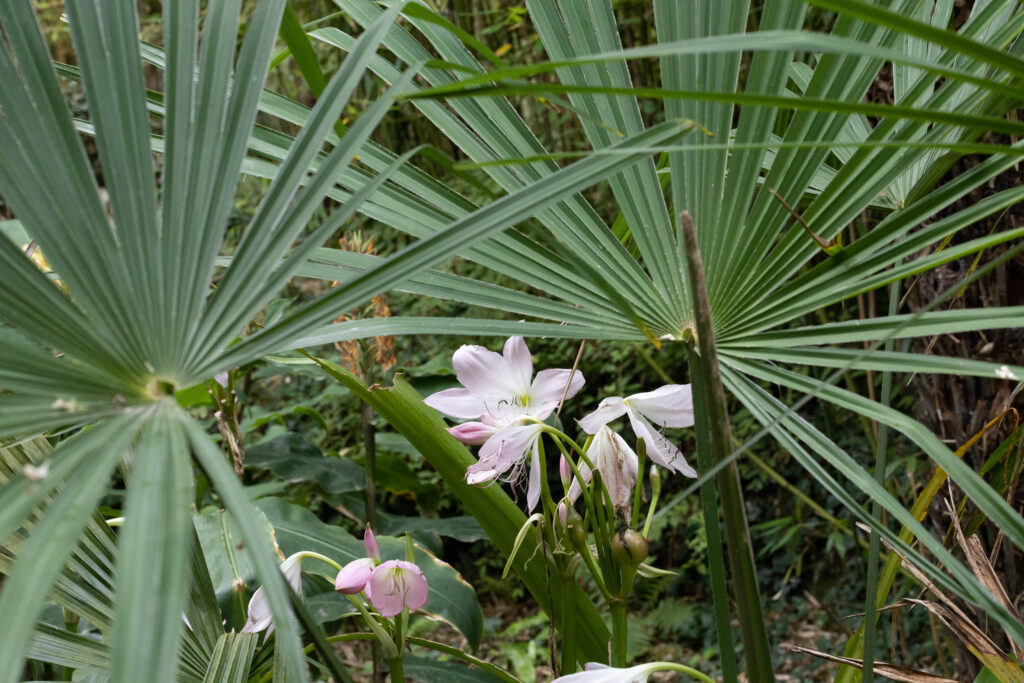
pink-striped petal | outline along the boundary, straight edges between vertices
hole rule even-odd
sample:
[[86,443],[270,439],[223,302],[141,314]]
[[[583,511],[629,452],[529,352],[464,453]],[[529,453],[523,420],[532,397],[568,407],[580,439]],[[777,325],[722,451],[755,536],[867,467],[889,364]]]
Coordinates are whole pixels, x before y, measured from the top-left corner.
[[651,422],[663,428],[681,428],[694,426],[694,418],[692,392],[691,385],[666,385],[650,392],[641,393],[630,396],[626,400],[630,408],[641,414]]
[[516,377],[517,386],[528,387],[533,373],[532,357],[522,336],[512,336],[505,342],[503,350],[503,357]]
[[464,388],[453,388],[431,394],[423,400],[426,404],[449,416],[462,419],[476,419],[487,412],[487,407],[484,399]]
[[428,585],[420,569],[414,564],[405,561],[393,560],[382,563],[373,570],[365,588],[367,600],[385,617],[392,617],[402,612],[403,608],[417,609],[425,606],[428,596]]
[[539,455],[539,442],[535,442],[533,448],[529,476],[527,494],[527,510],[530,514],[535,509],[541,494],[541,484],[540,469],[542,465]]
[[453,365],[458,380],[469,392],[489,403],[503,398],[507,400],[524,395],[529,387],[529,376],[524,380],[519,372],[502,355],[477,345],[464,345],[453,354]]
[[678,472],[688,477],[695,478],[698,474],[686,461],[681,451],[664,437],[661,433],[657,432],[645,418],[633,411],[628,411],[630,422],[637,437],[644,440],[647,456],[654,462],[674,472]]
[[631,506],[634,489],[637,480],[639,463],[638,457],[621,436],[606,426],[602,428],[594,438],[587,452],[589,457],[599,471],[611,498],[614,507],[622,513],[628,524],[631,520]]
[[[480,449],[478,462],[468,468],[468,475],[474,474],[486,471],[497,473],[493,476],[499,476],[523,461],[540,436],[543,425],[535,423],[524,425],[512,425],[501,429],[492,436]],[[467,475],[467,481],[472,483]]]
[[595,434],[608,423],[620,417],[626,413],[626,408],[624,401],[621,397],[610,397],[605,399],[601,402],[596,410],[579,420],[578,423],[583,430],[589,434]]
[[545,419],[557,406],[564,394],[566,400],[572,398],[586,383],[581,372],[567,369],[548,369],[538,373],[530,388],[530,403],[529,410],[531,414],[539,419]]

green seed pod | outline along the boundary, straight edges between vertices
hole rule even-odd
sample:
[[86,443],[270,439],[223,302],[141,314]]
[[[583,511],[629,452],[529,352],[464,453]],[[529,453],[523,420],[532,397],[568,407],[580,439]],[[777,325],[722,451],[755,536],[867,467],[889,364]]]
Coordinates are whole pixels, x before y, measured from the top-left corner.
[[570,507],[567,512],[566,521],[566,532],[569,540],[573,547],[580,553],[589,552],[587,547],[586,534],[583,519],[580,515],[574,508]]
[[622,569],[635,569],[647,558],[649,551],[649,544],[646,538],[639,532],[627,529],[621,529],[613,538],[611,543],[612,555]]

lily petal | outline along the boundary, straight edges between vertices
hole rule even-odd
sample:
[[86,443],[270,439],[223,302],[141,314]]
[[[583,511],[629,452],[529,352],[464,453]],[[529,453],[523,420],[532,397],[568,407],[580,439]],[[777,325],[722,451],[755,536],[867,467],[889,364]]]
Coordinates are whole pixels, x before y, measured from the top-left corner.
[[426,604],[429,592],[427,582],[420,569],[413,563],[396,560],[392,560],[383,563],[374,569],[366,586],[365,591],[367,599],[382,615],[389,618],[401,613],[404,608],[417,609],[422,607]]
[[473,476],[487,472],[494,472],[492,479],[496,478],[524,460],[531,448],[539,438],[543,425],[536,423],[524,425],[513,425],[500,429],[480,448],[479,461],[468,468],[467,481],[471,483],[478,483],[490,479],[478,479]]
[[247,612],[247,619],[240,633],[258,633],[272,627],[272,617],[269,605],[262,586],[254,592],[254,593],[248,605]]
[[508,398],[523,395],[528,388],[529,379],[524,383],[519,373],[502,355],[477,345],[464,345],[453,354],[453,365],[458,381],[472,394],[484,400],[504,397]]
[[567,400],[573,397],[584,386],[585,382],[582,372],[566,369],[547,369],[538,373],[530,388],[530,412],[539,419],[544,419],[556,408],[564,395]]
[[[583,491],[579,479],[574,476],[572,482],[566,495],[571,503],[575,503]],[[579,471],[585,483],[588,484],[592,481],[592,472],[589,466],[585,462],[581,462],[578,466]]]
[[529,480],[527,494],[527,512],[532,513],[540,499],[541,491],[541,479],[540,474],[541,462],[539,454],[539,443],[535,442],[533,446],[532,458],[530,467]]
[[661,427],[676,428],[692,427],[694,423],[694,417],[691,385],[680,385],[666,385],[650,392],[641,393],[630,396],[626,400],[630,408],[638,412],[655,424]]
[[533,371],[532,357],[522,336],[510,337],[504,344],[503,358],[516,376],[517,386],[523,389],[529,387]]
[[660,433],[656,431],[644,417],[632,410],[628,412],[630,422],[637,437],[644,440],[647,455],[656,463],[674,472],[678,472],[688,477],[697,478],[697,473],[686,461],[681,451]]
[[447,415],[462,419],[476,419],[487,412],[487,406],[483,399],[465,388],[453,388],[431,394],[423,400],[426,404]]
[[[265,595],[263,585],[253,593],[249,603],[247,611],[247,620],[241,632],[246,633],[255,633],[269,629],[268,633],[273,632],[273,622],[269,604]],[[279,568],[294,592],[301,597],[302,587],[301,560],[304,554],[300,552],[287,557]]]
[[623,398],[619,397],[610,397],[603,400],[599,405],[597,409],[579,420],[578,423],[583,430],[589,434],[595,434],[604,426],[609,422],[625,414],[627,411]]
[[644,664],[627,668],[613,668],[606,665],[591,662],[586,664],[585,671],[562,676],[556,679],[551,683],[645,683],[653,672],[659,669],[663,663]]

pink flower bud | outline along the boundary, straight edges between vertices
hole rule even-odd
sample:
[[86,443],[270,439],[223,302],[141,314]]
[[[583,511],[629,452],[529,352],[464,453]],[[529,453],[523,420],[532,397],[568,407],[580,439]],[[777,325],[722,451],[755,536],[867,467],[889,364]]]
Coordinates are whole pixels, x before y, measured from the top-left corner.
[[345,594],[356,594],[362,592],[376,564],[374,560],[369,558],[362,558],[348,563],[339,571],[335,583],[335,590]]
[[481,445],[487,441],[498,429],[480,422],[468,422],[454,426],[448,429],[449,433],[458,440],[463,443],[469,445]]
[[428,584],[420,569],[413,563],[395,560],[390,560],[374,568],[365,587],[366,599],[385,617],[392,617],[402,612],[404,608],[417,609],[426,605],[428,598]]
[[559,469],[559,474],[563,489],[567,491],[573,479],[573,473],[570,464],[564,455],[560,456]]
[[379,548],[372,530],[368,523],[364,535],[364,546],[366,551],[367,557],[372,559],[379,563],[381,559]]
[[558,504],[556,511],[559,522],[564,528],[567,524],[568,510],[565,502],[563,501]]

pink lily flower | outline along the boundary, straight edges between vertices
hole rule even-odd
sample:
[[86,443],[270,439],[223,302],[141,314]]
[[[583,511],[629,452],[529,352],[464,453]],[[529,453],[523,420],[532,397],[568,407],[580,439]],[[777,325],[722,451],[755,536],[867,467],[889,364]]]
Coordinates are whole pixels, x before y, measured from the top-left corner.
[[578,421],[581,428],[589,434],[597,434],[606,424],[626,414],[636,436],[644,440],[647,454],[652,461],[671,471],[695,478],[698,474],[686,461],[680,450],[660,433],[657,429],[691,427],[694,423],[691,385],[667,385],[653,391],[636,394],[626,397],[612,397],[604,399],[596,410]]
[[338,573],[335,583],[335,589],[341,593],[354,595],[363,591],[370,578],[372,571],[381,561],[379,548],[371,528],[368,524],[364,535],[364,547],[368,557],[355,560],[345,565]]
[[[241,633],[257,633],[267,629],[269,633],[273,632],[273,622],[270,607],[264,592],[264,587],[260,586],[254,593],[249,603],[247,611],[247,620],[242,629]],[[280,569],[294,592],[300,596],[302,592],[301,569],[301,561],[303,553],[299,552],[290,556],[280,565]]]
[[[621,511],[627,522],[631,522],[631,507],[633,491],[638,477],[639,458],[622,437],[605,425],[596,434],[587,451],[588,456],[595,467],[599,471],[611,497],[615,509]],[[582,492],[579,480],[574,478],[567,495],[570,501],[574,503]],[[585,462],[580,465],[580,474],[588,485],[592,478],[592,471]]]
[[396,560],[391,560],[381,564],[373,570],[365,587],[366,598],[383,616],[389,618],[399,614],[406,608],[419,609],[426,605],[429,591],[427,581],[420,569],[413,563]]
[[481,445],[478,462],[467,469],[467,483],[481,484],[493,481],[511,470],[510,480],[521,476],[527,457],[532,454],[527,497],[528,507],[533,510],[540,498],[540,473],[539,440],[542,430],[541,422],[551,414],[562,399],[574,396],[585,383],[582,373],[566,369],[545,369],[533,377],[533,363],[523,337],[511,337],[506,341],[502,355],[477,345],[464,345],[453,355],[453,366],[462,388],[454,388],[435,393],[425,399],[427,404],[452,417],[473,420],[448,429],[454,437],[469,445]]

